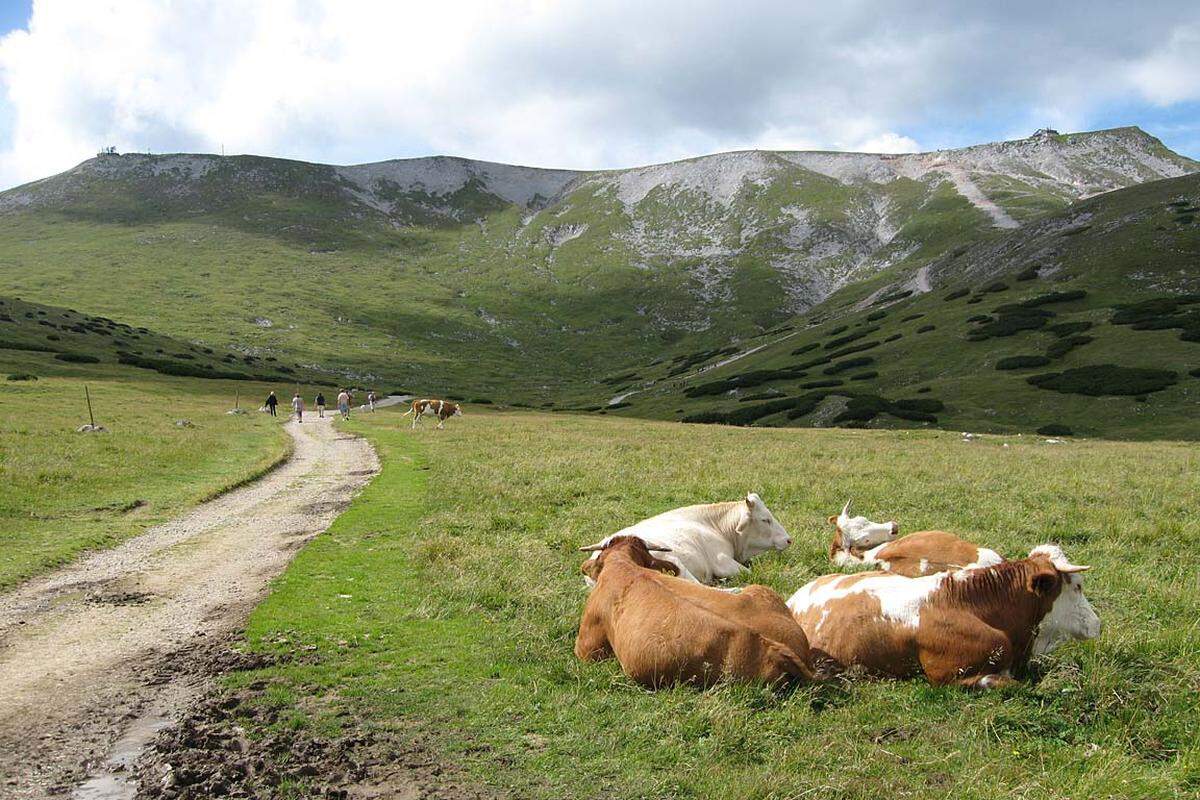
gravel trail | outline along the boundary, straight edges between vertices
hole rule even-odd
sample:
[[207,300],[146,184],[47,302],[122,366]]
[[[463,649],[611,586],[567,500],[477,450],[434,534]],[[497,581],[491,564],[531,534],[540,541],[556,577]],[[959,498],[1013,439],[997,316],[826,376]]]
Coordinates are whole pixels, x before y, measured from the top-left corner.
[[265,594],[270,580],[281,573],[297,550],[326,527],[380,468],[376,455],[367,441],[337,432],[330,415],[284,426],[294,441],[294,454],[286,463],[254,483],[213,500],[112,549],[102,551],[0,596],[0,797],[7,798],[76,797],[111,798],[132,796],[119,774],[130,753],[158,727],[172,720],[208,686],[212,650],[241,630],[247,616]]

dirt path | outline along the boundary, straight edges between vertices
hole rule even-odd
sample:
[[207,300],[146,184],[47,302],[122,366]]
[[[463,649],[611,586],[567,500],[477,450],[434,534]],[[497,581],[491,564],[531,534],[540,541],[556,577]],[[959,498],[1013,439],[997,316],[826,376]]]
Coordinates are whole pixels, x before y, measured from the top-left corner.
[[173,719],[205,688],[209,670],[202,665],[213,649],[242,628],[247,616],[301,545],[323,530],[379,468],[378,459],[367,441],[336,432],[330,417],[285,424],[296,445],[293,458],[261,480],[201,506],[182,517],[0,596],[0,798],[35,798],[64,795],[91,773],[92,782],[73,791],[77,797],[124,797],[120,767],[160,726]]

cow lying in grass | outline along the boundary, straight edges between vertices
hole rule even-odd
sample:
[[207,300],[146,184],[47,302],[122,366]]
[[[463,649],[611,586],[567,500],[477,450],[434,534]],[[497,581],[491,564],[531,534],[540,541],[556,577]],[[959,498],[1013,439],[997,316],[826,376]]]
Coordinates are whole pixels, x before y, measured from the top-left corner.
[[787,602],[810,642],[814,663],[835,670],[857,666],[873,674],[902,678],[924,674],[932,684],[990,688],[1011,683],[1013,670],[1022,671],[1031,656],[1046,653],[1066,638],[1091,639],[1100,635],[1100,620],[1083,593],[1081,573],[1088,568],[1071,564],[1058,546],[1042,545],[1032,550],[1028,558],[912,579],[880,572],[822,576],[797,591]]
[[911,577],[930,575],[949,570],[978,566],[990,566],[1001,563],[1004,559],[995,551],[973,544],[944,531],[919,531],[897,539],[898,526],[895,522],[875,523],[862,516],[849,517],[849,501],[839,515],[829,517],[829,522],[835,526],[835,532],[830,544],[829,553],[830,559],[839,566],[869,564],[889,573]]
[[620,536],[636,536],[669,547],[665,558],[679,568],[678,575],[684,579],[706,584],[733,577],[747,569],[744,565],[754,557],[769,550],[785,550],[791,543],[791,538],[757,494],[751,492],[744,500],[688,506],[668,511],[621,530],[589,547],[599,552],[613,538]]
[[612,538],[593,558],[584,562],[581,570],[595,582],[595,590],[588,596],[575,645],[575,656],[587,662],[615,656],[627,676],[650,689],[681,683],[708,686],[722,679],[773,684],[811,680],[808,645],[804,633],[779,596],[767,587],[752,585],[735,595],[677,578],[677,565],[651,555],[651,550],[669,554],[670,550],[630,535]]

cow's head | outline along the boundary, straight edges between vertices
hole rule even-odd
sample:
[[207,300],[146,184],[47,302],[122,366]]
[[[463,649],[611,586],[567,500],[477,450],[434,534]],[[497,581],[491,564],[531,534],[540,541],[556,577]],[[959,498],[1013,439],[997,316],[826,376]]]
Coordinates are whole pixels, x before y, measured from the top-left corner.
[[1052,604],[1041,621],[1033,647],[1033,655],[1048,653],[1068,638],[1079,639],[1095,639],[1101,634],[1101,621],[1083,592],[1082,573],[1090,567],[1071,564],[1059,546],[1047,544],[1036,547],[1030,553],[1030,558],[1039,568],[1029,577],[1029,589]]
[[581,565],[581,572],[590,579],[589,583],[597,581],[609,557],[626,558],[638,566],[676,576],[680,575],[676,564],[654,557],[650,551],[669,552],[671,548],[647,542],[637,536],[617,536],[607,541],[579,548],[583,552],[595,553]]
[[462,416],[463,414],[462,405],[456,405],[452,416]]
[[898,524],[894,521],[879,523],[873,522],[862,516],[850,517],[849,512],[851,503],[849,499],[839,515],[829,517],[828,521],[836,527],[831,553],[840,550],[865,550],[894,540],[899,534]]
[[740,540],[740,558],[748,559],[760,553],[770,550],[785,550],[791,543],[791,538],[785,529],[776,519],[757,493],[749,493],[744,500],[744,515],[736,530]]

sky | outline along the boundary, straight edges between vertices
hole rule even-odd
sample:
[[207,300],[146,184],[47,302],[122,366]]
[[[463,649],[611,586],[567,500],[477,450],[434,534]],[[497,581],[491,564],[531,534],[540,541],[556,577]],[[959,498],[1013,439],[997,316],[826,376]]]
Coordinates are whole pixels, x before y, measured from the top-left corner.
[[330,163],[357,163],[438,153],[552,168],[630,167],[738,148],[820,149],[898,152],[935,149],[1022,137],[1045,125],[1066,132],[1137,124],[1183,154],[1200,159],[1200,1],[1020,0],[993,1],[783,0],[629,0],[352,0],[0,0],[0,188],[64,171],[110,144],[123,151],[251,153]]

